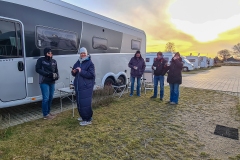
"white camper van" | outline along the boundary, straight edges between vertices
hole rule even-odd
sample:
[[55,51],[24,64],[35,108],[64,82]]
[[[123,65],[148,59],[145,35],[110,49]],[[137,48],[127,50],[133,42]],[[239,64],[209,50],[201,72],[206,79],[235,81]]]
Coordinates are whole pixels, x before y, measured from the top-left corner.
[[[152,53],[147,53],[146,56],[146,70],[151,70],[151,67],[153,63],[155,57],[156,59],[157,55],[157,52],[150,52]],[[182,56],[181,56],[183,63],[183,70],[186,71],[194,70],[194,65],[187,60],[186,57]],[[169,65],[171,60],[174,56],[174,53],[170,52],[163,52],[163,58],[168,61]]]
[[209,67],[215,66],[214,65],[214,59],[212,58],[207,59],[209,60]]
[[[0,108],[8,107],[42,100],[38,79],[38,75],[35,71],[35,65],[38,58],[44,55],[43,51],[45,47],[51,47],[54,58],[58,62],[58,66],[60,78],[56,83],[56,90],[60,83],[62,83],[69,87],[71,66],[78,60],[77,50],[81,47],[86,47],[95,65],[96,78],[95,87],[108,85],[119,80],[122,84],[126,84],[127,80],[130,76],[130,69],[128,66],[128,62],[134,55],[137,50],[141,51],[143,58],[145,58],[146,48],[146,36],[144,31],[75,6],[59,0],[0,0],[0,92]],[[59,93],[55,92],[54,97],[58,97]]]
[[189,62],[193,64],[195,69],[199,69],[200,67],[200,61],[199,56],[186,56],[186,58],[187,58]]
[[205,56],[200,56],[200,67],[203,68],[207,68],[209,65],[208,58]]

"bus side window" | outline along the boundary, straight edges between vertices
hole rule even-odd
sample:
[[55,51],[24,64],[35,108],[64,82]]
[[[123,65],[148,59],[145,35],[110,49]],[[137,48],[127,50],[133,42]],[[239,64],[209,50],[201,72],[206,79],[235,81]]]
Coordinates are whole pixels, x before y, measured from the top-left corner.
[[141,46],[141,41],[136,40],[132,40],[131,43],[131,49],[134,50],[140,50]]
[[150,58],[146,58],[146,62],[150,62]]
[[95,49],[103,50],[107,50],[108,46],[108,40],[104,38],[94,37],[92,39],[92,47]]
[[16,34],[17,33],[15,29],[15,24],[18,32],[18,30],[20,25],[16,23],[2,20],[0,20],[0,28],[1,32],[0,37],[0,59],[5,58],[10,58],[22,56],[22,54],[19,50],[21,45],[20,34],[18,38]]

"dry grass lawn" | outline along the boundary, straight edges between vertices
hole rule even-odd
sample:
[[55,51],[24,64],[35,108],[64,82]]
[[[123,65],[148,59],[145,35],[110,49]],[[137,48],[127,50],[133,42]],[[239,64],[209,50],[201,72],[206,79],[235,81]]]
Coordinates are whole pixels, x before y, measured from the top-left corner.
[[[239,116],[239,99],[233,96],[213,91],[185,88],[181,88],[180,102],[176,107],[165,103],[169,98],[169,90],[167,86],[165,89],[165,97],[163,102],[158,99],[149,99],[153,92],[148,92],[146,96],[143,93],[141,97],[130,97],[126,94],[122,98],[114,100],[110,105],[106,106],[102,105],[94,108],[93,124],[88,126],[79,126],[77,119],[71,117],[71,110],[60,114],[55,119],[48,121],[42,119],[5,129],[0,131],[0,159],[29,160],[57,160],[66,159],[70,160],[85,159],[164,159],[168,160],[191,159],[240,159],[240,145],[239,141],[214,135],[214,128],[216,124],[228,125],[240,129]],[[224,148],[224,145],[232,147]]]

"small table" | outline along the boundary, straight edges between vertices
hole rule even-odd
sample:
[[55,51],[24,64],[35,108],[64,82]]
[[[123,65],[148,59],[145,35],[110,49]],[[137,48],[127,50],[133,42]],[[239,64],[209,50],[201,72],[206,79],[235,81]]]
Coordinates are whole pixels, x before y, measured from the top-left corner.
[[[117,94],[120,94],[119,99],[121,97],[126,88],[126,87],[125,83],[124,85],[113,84],[112,86],[114,90],[113,96]],[[119,91],[121,92],[118,92]]]
[[[60,96],[61,110],[62,113],[62,99],[67,98],[72,102],[73,116],[74,118],[74,105],[75,99],[74,101],[75,90],[74,89],[70,89],[70,87],[65,87],[67,88],[59,88],[58,91],[60,92]],[[71,96],[71,98],[68,97]]]

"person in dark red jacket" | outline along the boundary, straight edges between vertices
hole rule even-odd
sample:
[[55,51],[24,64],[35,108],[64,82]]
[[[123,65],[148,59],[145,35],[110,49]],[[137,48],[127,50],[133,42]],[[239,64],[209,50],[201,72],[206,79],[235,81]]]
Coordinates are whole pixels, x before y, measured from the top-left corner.
[[135,78],[137,78],[137,96],[141,96],[140,95],[141,78],[145,70],[146,64],[145,66],[145,62],[141,55],[140,51],[136,51],[135,56],[131,58],[131,59],[128,65],[131,70],[131,75],[130,79],[131,81],[131,85],[130,96],[134,96],[133,95],[134,88]]
[[170,99],[169,103],[173,105],[178,104],[179,96],[179,85],[182,84],[182,70],[183,66],[182,59],[179,52],[177,52],[172,59],[171,62],[170,66],[168,66],[168,71],[167,82],[169,83],[170,89]]
[[75,77],[74,82],[74,86],[76,94],[76,98],[78,110],[80,116],[81,117],[77,119],[81,122],[79,124],[82,126],[91,124],[92,122],[92,117],[93,113],[92,108],[92,99],[93,91],[95,80],[95,69],[94,65],[91,60],[91,58],[88,54],[86,48],[83,47],[79,49],[80,57],[78,61],[74,64],[72,71],[72,75]]
[[150,98],[157,98],[158,82],[159,80],[160,86],[160,100],[162,101],[164,94],[164,68],[167,67],[167,62],[163,57],[162,52],[158,52],[157,54],[157,58],[154,58],[154,62],[153,63],[152,68],[154,71],[154,95]]

